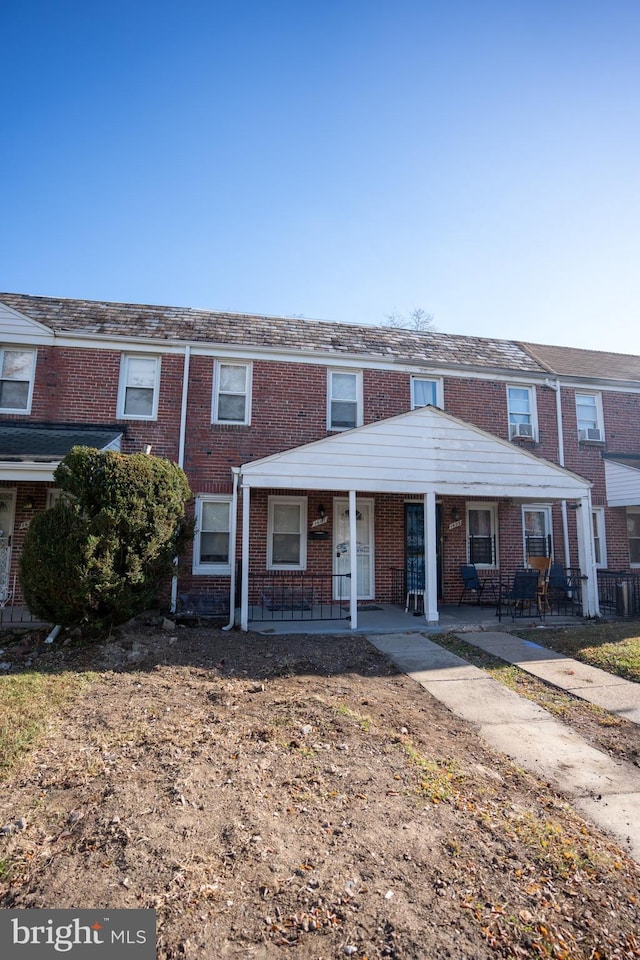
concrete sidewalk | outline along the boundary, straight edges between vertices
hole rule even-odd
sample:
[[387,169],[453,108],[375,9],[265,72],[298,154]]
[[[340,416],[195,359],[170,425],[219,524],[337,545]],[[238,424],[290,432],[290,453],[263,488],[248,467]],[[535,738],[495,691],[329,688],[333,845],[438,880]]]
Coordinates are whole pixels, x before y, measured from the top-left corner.
[[505,633],[479,631],[456,634],[459,638],[484,650],[555,686],[636,724],[640,725],[640,684],[629,681],[545,648],[537,643]]
[[[640,769],[624,761],[617,761],[586,743],[581,737],[537,705],[521,697],[464,660],[416,632],[369,636],[371,644],[387,655],[402,672],[406,673],[458,716],[472,723],[487,743],[568,797],[580,812],[614,837],[628,853],[640,863]],[[475,634],[465,634],[464,639],[475,644]]]

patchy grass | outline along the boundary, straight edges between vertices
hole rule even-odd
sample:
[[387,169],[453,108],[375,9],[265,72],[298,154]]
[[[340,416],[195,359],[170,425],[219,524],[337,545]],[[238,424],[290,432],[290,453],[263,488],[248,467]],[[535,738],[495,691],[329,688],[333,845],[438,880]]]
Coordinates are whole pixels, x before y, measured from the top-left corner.
[[0,678],[0,779],[6,778],[20,758],[35,744],[51,720],[59,714],[60,709],[97,676],[91,672],[79,673],[69,671],[58,673],[45,673],[34,670],[27,672],[7,675]]
[[513,630],[518,635],[544,645],[553,650],[626,679],[640,683],[640,623],[585,623],[574,627],[552,628],[541,631]]

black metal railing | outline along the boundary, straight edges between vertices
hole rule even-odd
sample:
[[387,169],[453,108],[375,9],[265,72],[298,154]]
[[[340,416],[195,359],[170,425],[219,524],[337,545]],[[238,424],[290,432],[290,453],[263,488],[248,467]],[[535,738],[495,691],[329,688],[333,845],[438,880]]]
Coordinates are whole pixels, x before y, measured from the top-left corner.
[[598,570],[597,577],[599,601],[601,614],[626,618],[632,618],[640,616],[640,573],[633,573],[626,571],[620,571]]
[[495,565],[496,559],[496,545],[494,536],[469,535],[468,540],[468,549],[469,563],[491,566]]
[[279,620],[326,620],[349,619],[350,574],[332,575],[313,575],[305,573],[275,573],[264,575],[249,575],[249,619],[258,621]]
[[552,556],[552,546],[551,535],[539,536],[527,535],[525,538],[525,550],[526,556],[537,557],[548,557]]

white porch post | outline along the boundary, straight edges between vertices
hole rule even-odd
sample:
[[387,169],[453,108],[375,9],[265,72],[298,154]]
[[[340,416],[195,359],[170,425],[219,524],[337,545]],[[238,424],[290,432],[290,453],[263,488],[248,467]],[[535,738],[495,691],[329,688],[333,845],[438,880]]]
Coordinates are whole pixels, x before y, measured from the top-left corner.
[[437,623],[439,619],[437,600],[437,544],[436,521],[436,505],[434,492],[429,492],[424,495],[424,548],[425,554],[424,559],[425,581],[424,608],[425,618],[428,623]]
[[586,575],[588,579],[583,583],[582,598],[583,616],[588,617],[600,616],[593,538],[592,509],[591,492],[580,499],[580,508],[576,511],[579,566],[582,573]]
[[250,506],[250,487],[243,485],[242,492],[243,513],[242,516],[242,566],[241,589],[241,607],[240,626],[243,631],[248,631],[248,607],[249,559]]
[[350,621],[352,630],[357,629],[357,604],[358,598],[357,553],[356,500],[356,491],[350,489],[349,494],[349,545],[350,567]]

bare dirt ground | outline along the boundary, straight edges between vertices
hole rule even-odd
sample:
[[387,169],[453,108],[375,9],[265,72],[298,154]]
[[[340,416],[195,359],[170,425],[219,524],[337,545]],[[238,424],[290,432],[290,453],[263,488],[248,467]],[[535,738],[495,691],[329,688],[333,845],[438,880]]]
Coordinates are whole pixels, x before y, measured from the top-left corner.
[[0,904],[4,907],[154,907],[158,913],[158,958],[293,958],[316,960],[353,956],[356,960],[489,957],[640,958],[640,869],[609,840],[583,820],[553,791],[485,748],[475,732],[393,667],[361,637],[271,637],[180,626],[173,635],[148,621],[128,626],[113,643],[90,647],[78,644],[38,650],[32,669],[94,669],[98,679],[57,717],[47,736],[3,786],[0,801],[0,824],[21,824],[0,839]]

